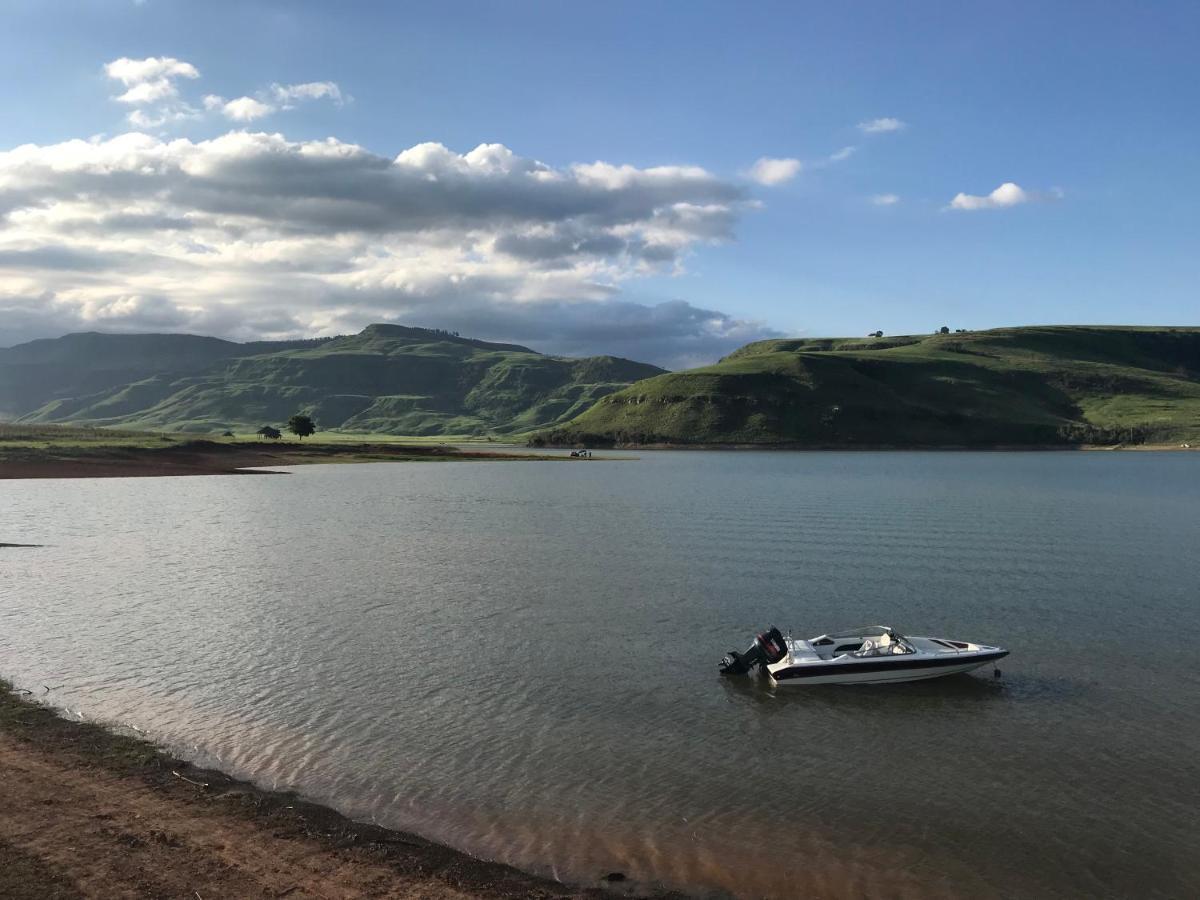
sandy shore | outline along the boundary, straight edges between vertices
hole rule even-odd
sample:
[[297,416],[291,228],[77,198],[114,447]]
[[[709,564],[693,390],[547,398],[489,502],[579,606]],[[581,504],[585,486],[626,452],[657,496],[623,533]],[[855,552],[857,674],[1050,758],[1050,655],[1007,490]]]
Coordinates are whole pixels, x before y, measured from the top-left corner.
[[315,898],[530,898],[613,897],[610,888],[572,888],[473,857],[409,834],[352,822],[332,810],[277,793],[263,791],[213,771],[201,770],[161,753],[144,742],[108,732],[99,726],[62,720],[49,709],[27,701],[0,683],[0,898],[223,898],[264,897]]
[[54,447],[24,451],[13,450],[0,457],[0,479],[159,476],[232,474],[269,474],[264,468],[336,462],[564,459],[563,457],[542,454],[462,449],[444,445],[408,445],[396,443],[283,443],[249,442],[231,443],[197,440],[166,447]]

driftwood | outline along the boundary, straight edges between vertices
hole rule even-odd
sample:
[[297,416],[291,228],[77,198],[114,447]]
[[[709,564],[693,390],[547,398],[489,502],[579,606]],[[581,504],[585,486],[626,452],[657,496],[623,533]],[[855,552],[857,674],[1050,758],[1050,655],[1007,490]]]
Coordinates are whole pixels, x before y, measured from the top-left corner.
[[183,781],[203,789],[207,789],[209,787],[208,783],[196,781],[188,778],[177,771],[173,770],[171,774]]

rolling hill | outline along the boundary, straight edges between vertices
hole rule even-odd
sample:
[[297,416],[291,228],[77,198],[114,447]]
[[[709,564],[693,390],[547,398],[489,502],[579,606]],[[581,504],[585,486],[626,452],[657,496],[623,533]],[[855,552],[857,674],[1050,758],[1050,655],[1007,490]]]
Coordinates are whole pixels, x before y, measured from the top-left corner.
[[568,423],[536,434],[533,443],[618,445],[687,444],[791,445],[816,447],[1053,445],[1200,440],[1200,327],[1059,327],[1013,328],[921,336],[839,339],[768,340],[749,344],[712,366],[659,375],[611,394]]
[[106,334],[90,332],[70,334],[56,339],[36,340],[9,348],[0,348],[0,420],[13,419],[53,401],[89,395],[155,376],[177,377],[202,371],[219,361],[246,355],[315,346],[329,339],[241,344],[215,338],[184,334]]
[[62,423],[201,433],[224,430],[253,430],[264,424],[278,424],[299,410],[312,414],[321,429],[412,435],[519,433],[554,425],[577,415],[602,397],[640,379],[663,373],[658,367],[608,356],[577,359],[548,356],[517,345],[490,343],[433,330],[392,325],[372,325],[355,335],[296,342],[243,344],[189,335],[132,335],[76,334],[0,350],[0,417],[25,423]]

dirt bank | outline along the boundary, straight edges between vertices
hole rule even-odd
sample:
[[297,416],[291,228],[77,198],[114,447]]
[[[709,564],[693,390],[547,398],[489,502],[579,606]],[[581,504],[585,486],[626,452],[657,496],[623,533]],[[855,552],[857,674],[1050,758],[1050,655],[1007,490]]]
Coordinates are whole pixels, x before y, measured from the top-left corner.
[[63,720],[44,707],[24,701],[0,682],[0,898],[233,898],[256,897],[323,898],[553,898],[613,896],[609,890],[568,887],[466,855],[411,835],[349,821],[334,811],[282,794],[265,792],[212,771],[199,770],[163,754],[143,742],[113,734],[97,726]]
[[232,443],[198,440],[165,447],[62,447],[11,449],[0,460],[0,479],[39,478],[112,477],[232,474],[272,474],[263,471],[245,472],[250,467],[263,468],[334,462],[560,459],[564,457],[528,453],[464,450],[449,446],[406,445],[394,443],[282,444],[250,442]]

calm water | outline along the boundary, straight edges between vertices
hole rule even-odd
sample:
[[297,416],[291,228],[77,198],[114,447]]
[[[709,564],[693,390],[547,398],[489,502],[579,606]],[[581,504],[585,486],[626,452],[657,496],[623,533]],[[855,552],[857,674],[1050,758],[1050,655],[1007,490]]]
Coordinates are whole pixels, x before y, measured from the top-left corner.
[[[48,546],[0,551],[0,672],[27,686],[53,685],[52,700],[91,719],[134,725],[187,756],[275,787],[293,787],[361,818],[420,832],[482,855],[585,883],[616,869],[647,882],[746,896],[1188,896],[1200,880],[1200,613],[1200,456],[1183,454],[654,453],[632,462],[396,464],[296,468],[294,475],[0,482],[0,540]],[[717,677],[718,657],[772,622],[803,635],[872,622],[1012,647],[1000,682],[985,674],[905,686],[779,689]]]

